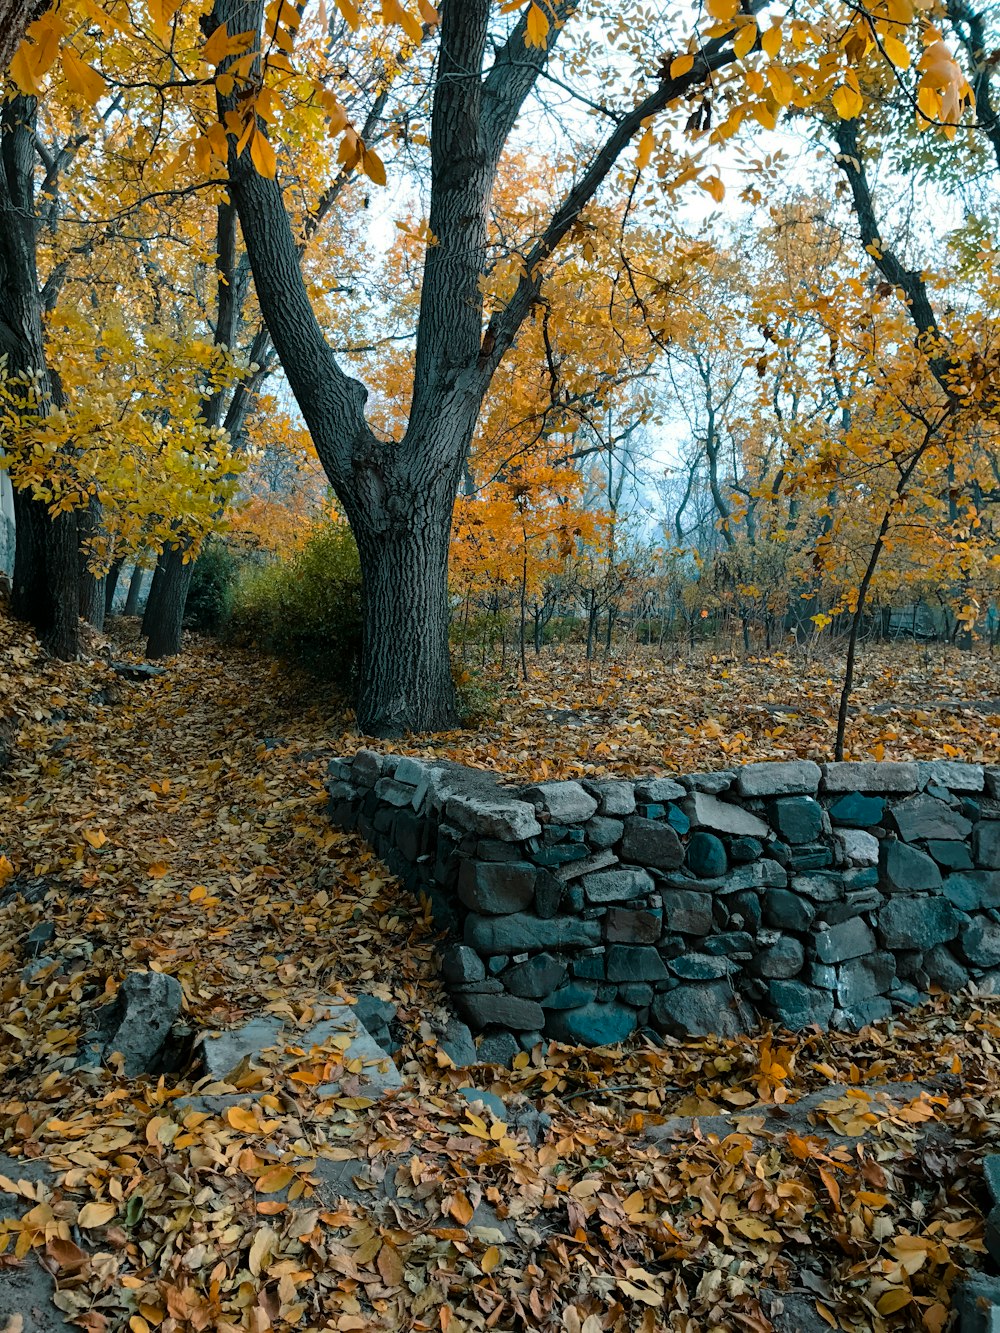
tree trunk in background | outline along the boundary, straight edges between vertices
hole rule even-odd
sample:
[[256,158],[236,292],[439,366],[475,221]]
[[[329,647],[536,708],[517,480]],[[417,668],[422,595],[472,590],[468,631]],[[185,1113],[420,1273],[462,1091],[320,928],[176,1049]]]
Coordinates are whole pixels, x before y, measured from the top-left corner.
[[158,612],[158,604],[163,588],[165,564],[165,552],[161,552],[154,568],[142,620],[141,633],[147,637],[156,623]]
[[104,575],[95,576],[88,567],[92,555],[91,544],[101,531],[101,507],[99,501],[92,499],[90,503],[77,513],[80,580],[79,603],[80,615],[98,631],[103,631],[105,619],[106,597],[106,581]]
[[132,569],[123,615],[133,617],[138,615],[146,570],[137,562]]
[[183,551],[179,548],[168,548],[161,557],[154,583],[156,602],[151,615],[147,604],[148,630],[146,617],[143,622],[143,630],[148,636],[146,656],[153,659],[176,655],[180,650],[183,619],[194,566],[194,561],[183,562]]
[[105,580],[105,613],[107,617],[111,615],[123,564],[123,559],[118,559],[112,563]]

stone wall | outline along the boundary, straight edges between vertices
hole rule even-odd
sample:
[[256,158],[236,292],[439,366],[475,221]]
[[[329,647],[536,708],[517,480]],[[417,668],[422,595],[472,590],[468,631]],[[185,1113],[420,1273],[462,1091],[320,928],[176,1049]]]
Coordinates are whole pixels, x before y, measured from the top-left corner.
[[340,826],[358,830],[415,890],[429,893],[437,920],[454,933],[443,959],[443,974],[459,1015],[476,1031],[516,1033],[525,1049],[544,1036],[587,1045],[619,1041],[642,1026],[670,1035],[739,1034],[764,1015],[794,1029],[812,1025],[857,1028],[920,1001],[932,986],[953,992],[971,981],[985,990],[1000,982],[1000,768],[949,762],[768,762],[722,772],[636,780],[557,781],[516,788],[475,769],[365,751],[330,765],[331,818]]

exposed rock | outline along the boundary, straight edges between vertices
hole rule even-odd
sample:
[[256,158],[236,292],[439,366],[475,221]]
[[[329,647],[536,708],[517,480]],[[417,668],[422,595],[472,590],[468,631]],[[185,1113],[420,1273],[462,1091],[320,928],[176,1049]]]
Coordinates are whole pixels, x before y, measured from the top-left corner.
[[43,951],[45,946],[55,938],[55,925],[49,921],[43,921],[34,926],[27,934],[24,945],[25,955],[29,958],[37,958]]
[[533,806],[526,802],[497,795],[493,797],[469,794],[462,796],[453,796],[447,801],[446,812],[449,818],[464,828],[485,836],[508,841],[518,841],[538,836],[541,831]]
[[613,1045],[623,1041],[636,1029],[637,1021],[634,1010],[620,1003],[598,1003],[594,1002],[575,1009],[547,1011],[545,1030],[547,1036],[566,1043],[593,1046]]
[[927,844],[927,851],[941,868],[957,871],[971,870],[974,864],[968,846],[963,842],[930,840]]
[[919,897],[893,896],[879,911],[877,919],[879,933],[886,947],[893,949],[914,949],[925,950],[954,939],[960,930],[961,918],[951,903],[942,897]]
[[460,869],[458,889],[459,897],[463,904],[475,912],[498,915],[520,912],[532,902],[537,871],[533,864],[526,862],[484,862],[464,861]]
[[729,840],[729,856],[734,863],[740,865],[751,863],[758,859],[762,854],[763,846],[756,838],[748,837],[736,837]]
[[840,761],[823,764],[823,791],[830,793],[848,792],[905,793],[916,791],[921,784],[921,776],[918,764],[910,762]]
[[606,903],[621,902],[646,896],[653,890],[654,885],[651,877],[644,869],[633,867],[626,867],[586,876],[583,881],[584,894],[590,903]]
[[112,671],[121,678],[127,680],[135,682],[145,682],[166,674],[166,668],[147,663],[139,663],[120,661],[113,661],[109,663]]
[[539,784],[523,789],[521,795],[523,799],[547,811],[554,820],[562,824],[571,824],[586,821],[598,811],[598,801],[584,789],[580,783],[573,781],[557,781]]
[[704,831],[698,831],[691,835],[686,851],[686,864],[695,875],[702,878],[715,878],[724,875],[728,867],[728,863],[725,846],[719,838],[712,834]]
[[655,997],[651,1010],[651,1020],[657,1030],[675,1037],[702,1037],[713,1034],[728,1038],[735,1038],[750,1031],[754,1025],[753,1017],[743,1002],[727,982],[718,981],[699,984],[683,984]]
[[794,796],[776,800],[773,805],[773,818],[774,826],[786,842],[797,845],[815,841],[821,835],[823,823],[823,811],[818,801],[810,796]]
[[680,780],[685,787],[697,792],[715,795],[730,789],[736,778],[736,772],[729,770],[723,770],[715,772],[682,775]]
[[958,1322],[955,1333],[997,1333],[1000,1328],[1000,1277],[972,1273],[958,1284],[953,1302],[958,1311]]
[[680,979],[687,981],[705,981],[718,980],[728,976],[734,967],[726,956],[691,952],[670,960],[668,970]]
[[984,770],[983,765],[945,760],[919,761],[918,766],[924,785],[934,783],[951,791],[968,792],[982,791],[984,787]]
[[160,972],[142,971],[128,974],[101,1026],[106,1034],[101,1058],[107,1062],[113,1054],[120,1053],[123,1058],[123,1071],[128,1078],[150,1072],[156,1072],[158,1058],[168,1040],[171,1027],[180,1014],[183,998],[181,987],[176,978]]
[[923,852],[900,841],[888,839],[880,843],[879,869],[882,882],[889,891],[909,891],[932,890],[940,888],[942,883],[941,873],[935,862]]
[[892,808],[891,815],[901,838],[907,843],[922,839],[961,840],[967,838],[972,829],[972,823],[940,801],[927,794],[918,794],[903,801]]
[[749,764],[739,770],[737,778],[737,789],[743,797],[766,797],[802,793],[811,794],[818,790],[821,774],[819,766],[811,760],[795,761],[771,761]]
[[543,998],[541,1002],[543,1009],[547,1010],[579,1008],[594,1001],[597,996],[598,987],[595,981],[578,980],[574,979],[548,996]]
[[457,1068],[466,1068],[476,1065],[479,1059],[471,1032],[468,1026],[457,1019],[450,1019],[438,1041],[439,1048],[447,1054]]
[[684,850],[674,829],[665,822],[634,816],[626,819],[621,851],[623,859],[637,865],[648,866],[662,870],[673,870],[684,862]]
[[706,829],[714,832],[767,839],[770,831],[765,822],[742,807],[722,801],[716,796],[698,791],[684,799],[683,808],[695,829]]
[[562,866],[555,872],[556,876],[561,882],[566,883],[583,876],[616,865],[619,858],[609,849],[604,849],[582,859]]
[[351,781],[358,786],[367,787],[373,787],[382,775],[383,757],[379,753],[366,749],[362,749],[356,753],[351,762]]

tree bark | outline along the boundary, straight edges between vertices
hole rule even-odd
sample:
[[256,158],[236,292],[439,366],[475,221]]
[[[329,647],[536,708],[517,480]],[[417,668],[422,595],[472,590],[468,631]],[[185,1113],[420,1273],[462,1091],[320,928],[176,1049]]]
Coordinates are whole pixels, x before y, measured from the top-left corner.
[[112,563],[105,580],[105,616],[111,616],[123,563],[123,559],[117,559]]
[[136,563],[131,574],[127,596],[124,609],[124,615],[128,617],[136,617],[139,613],[142,591],[145,575],[145,571],[141,564]]
[[9,65],[15,54],[29,24],[39,18],[49,7],[48,0],[1,0],[0,5],[0,74],[6,73]]
[[13,494],[16,541],[11,593],[11,608],[14,615],[32,625],[47,650],[55,657],[66,660],[75,659],[79,650],[79,585],[77,523],[75,513],[64,513],[52,518],[45,502],[34,500],[28,492],[15,490]]
[[143,631],[148,634],[146,656],[153,659],[177,655],[180,650],[183,619],[194,566],[194,561],[184,562],[182,548],[170,547],[164,551],[157,568],[158,583],[156,601],[147,630],[144,618]]
[[158,606],[164,584],[166,557],[166,551],[161,551],[154,568],[141,626],[141,632],[143,636],[149,636],[157,622]]
[[103,631],[105,619],[106,597],[106,580],[104,575],[96,576],[90,570],[89,563],[92,556],[91,543],[100,532],[101,522],[101,507],[99,501],[92,499],[89,504],[77,512],[80,581],[79,598],[79,614],[98,631]]

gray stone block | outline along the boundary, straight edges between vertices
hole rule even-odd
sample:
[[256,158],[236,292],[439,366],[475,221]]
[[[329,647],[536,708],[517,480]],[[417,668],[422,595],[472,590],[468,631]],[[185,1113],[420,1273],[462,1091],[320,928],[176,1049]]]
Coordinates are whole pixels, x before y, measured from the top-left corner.
[[844,861],[855,865],[868,866],[878,866],[880,852],[880,844],[878,839],[864,829],[842,828],[835,834],[835,840]]
[[811,796],[802,795],[786,797],[774,801],[772,808],[772,821],[776,830],[787,843],[797,845],[812,843],[821,835],[823,824],[823,810],[819,803]]
[[725,955],[692,952],[681,955],[669,961],[669,971],[678,978],[687,981],[708,981],[721,979],[729,975],[735,967]]
[[846,961],[840,965],[837,971],[837,1002],[840,1007],[849,1009],[873,997],[886,994],[896,982],[896,969],[894,956],[887,952],[878,952],[867,956]]
[[956,994],[967,986],[970,978],[968,972],[944,944],[935,946],[927,951],[923,958],[922,966],[928,980],[941,988],[945,993]]
[[803,945],[792,936],[782,936],[774,943],[760,950],[753,959],[752,969],[755,974],[766,979],[786,979],[796,976],[803,968],[805,960]]
[[578,1008],[595,1000],[598,992],[598,985],[596,981],[591,981],[574,979],[541,1000],[542,1007],[546,1010]]
[[450,796],[445,807],[448,818],[463,828],[484,836],[509,841],[526,840],[540,835],[541,827],[536,818],[534,807],[527,802],[504,797],[499,794],[494,796],[471,794]]
[[790,1030],[797,1031],[813,1026],[825,1029],[829,1025],[833,1012],[833,996],[829,991],[813,988],[795,980],[772,980],[768,986],[768,1008],[777,1021]]
[[624,822],[620,819],[596,815],[585,824],[585,832],[587,839],[591,846],[597,849],[611,848],[620,841],[624,833]]
[[977,865],[990,868],[1000,868],[1000,820],[984,820],[974,827],[972,839],[972,854]]
[[172,976],[154,971],[137,971],[126,976],[115,999],[102,1023],[104,1039],[102,1058],[107,1061],[117,1052],[123,1057],[123,1071],[128,1078],[156,1070],[156,1062],[168,1039],[171,1027],[180,1015],[183,999],[180,983]]
[[661,894],[664,914],[664,924],[668,930],[682,934],[699,936],[707,935],[712,927],[712,901],[708,894],[680,889],[664,889]]
[[641,780],[635,784],[635,795],[637,800],[646,803],[659,803],[680,800],[686,796],[687,790],[682,784],[672,779],[663,777]]
[[564,1043],[591,1046],[604,1046],[617,1044],[627,1039],[636,1030],[637,1022],[634,1010],[620,1003],[615,1002],[603,1003],[595,1001],[576,1009],[558,1010],[549,1010],[546,1015],[545,1035]]
[[482,1064],[493,1064],[510,1068],[520,1051],[518,1040],[511,1034],[505,1031],[485,1034],[480,1040],[477,1050],[478,1061]]
[[767,761],[745,765],[737,772],[737,789],[743,797],[768,797],[803,793],[812,794],[818,790],[821,774],[819,766],[811,760],[794,761]]
[[859,918],[854,918],[818,932],[815,937],[814,946],[818,960],[823,963],[830,964],[841,962],[873,952],[876,948],[875,938],[869,926]]
[[722,877],[729,868],[725,846],[717,836],[705,831],[696,831],[690,838],[686,851],[685,858],[688,868],[698,877],[708,879]]
[[466,907],[475,912],[496,915],[504,915],[522,911],[532,902],[537,872],[535,866],[527,862],[486,862],[464,861],[460,868],[458,888],[459,898]]
[[605,918],[605,938],[610,943],[633,944],[656,944],[662,931],[662,915],[649,910],[610,907]]
[[895,895],[878,911],[877,922],[879,933],[886,947],[892,949],[914,949],[923,951],[952,940],[958,935],[961,924],[961,917],[949,901],[942,897],[914,897]]
[[545,951],[509,968],[501,977],[504,986],[511,994],[525,998],[540,999],[558,989],[567,976],[567,967],[564,961]]
[[853,792],[866,793],[907,793],[916,791],[921,784],[921,776],[918,764],[909,762],[851,761],[830,762],[822,766],[823,775],[822,788],[827,793]]
[[852,792],[841,797],[830,805],[828,812],[833,824],[866,828],[879,824],[884,816],[885,800],[880,796],[866,796],[858,792]]
[[621,854],[623,859],[634,864],[664,870],[677,869],[684,861],[684,851],[676,831],[666,822],[633,816],[625,819],[625,829],[621,846]]
[[588,902],[596,904],[622,902],[647,896],[654,888],[652,879],[645,869],[634,867],[623,867],[618,869],[598,873],[586,876],[583,881],[583,889]]
[[763,897],[763,919],[767,925],[778,929],[804,932],[809,929],[815,919],[817,911],[815,904],[803,896],[784,888],[768,888]]
[[1000,925],[990,920],[978,918],[961,933],[959,940],[959,947],[966,960],[974,966],[984,968],[992,968],[1000,965]]
[[713,832],[750,837],[766,840],[771,834],[766,822],[739,806],[720,800],[717,796],[697,791],[684,800],[683,809],[694,829],[706,829]]
[[513,915],[494,917],[472,914],[466,918],[464,929],[464,942],[481,954],[517,953],[523,951],[548,948],[566,949],[600,944],[602,924],[597,920],[584,920],[571,916],[560,916],[544,919],[531,914],[520,913]]
[[728,1038],[736,1038],[750,1031],[754,1025],[753,1015],[726,980],[696,984],[683,984],[656,996],[651,1007],[651,1022],[658,1031],[674,1037],[702,1037],[714,1034]]
[[669,974],[659,953],[655,948],[647,946],[613,945],[608,949],[606,958],[607,978],[609,982],[627,982],[658,981],[667,979]]
[[463,993],[452,996],[458,1015],[476,1031],[492,1026],[497,1026],[517,1031],[541,1028],[544,1020],[543,1010],[536,1001],[506,994],[496,995],[487,995],[472,993]]
[[474,950],[463,944],[451,944],[446,948],[442,957],[441,969],[443,978],[448,985],[470,984],[483,980],[487,974],[482,960]]
[[923,786],[933,783],[952,791],[965,792],[976,792],[984,790],[985,776],[983,765],[945,760],[932,761],[919,761],[918,765]]
[[939,889],[942,884],[942,876],[936,863],[922,851],[898,840],[886,839],[880,844],[879,865],[880,880],[886,891],[901,892]]
[[635,810],[635,792],[632,782],[625,780],[613,779],[589,780],[584,781],[583,786],[598,802],[598,815],[603,816],[619,816],[632,814]]
[[892,808],[890,818],[895,825],[901,839],[908,843],[923,839],[965,840],[972,830],[972,823],[942,802],[927,794],[918,794],[899,803]]
[[598,810],[598,801],[584,789],[580,783],[573,781],[553,781],[534,785],[523,789],[520,794],[523,799],[548,812],[554,820],[562,824],[572,824],[589,820]]

